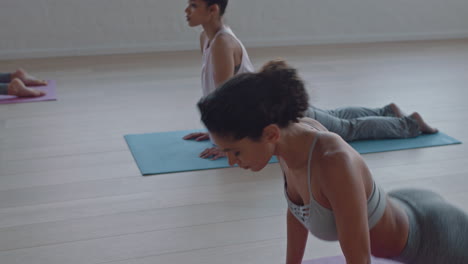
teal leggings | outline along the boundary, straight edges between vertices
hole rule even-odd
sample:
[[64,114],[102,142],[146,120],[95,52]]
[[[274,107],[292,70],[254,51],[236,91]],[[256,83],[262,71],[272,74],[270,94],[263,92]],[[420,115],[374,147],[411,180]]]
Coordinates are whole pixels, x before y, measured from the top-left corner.
[[345,141],[349,142],[357,140],[371,139],[404,138],[415,137],[420,134],[420,130],[419,126],[415,120],[409,117],[396,118],[389,104],[382,108],[346,107],[330,110],[324,110],[312,106],[306,111],[305,116],[315,119],[331,132],[335,133],[342,137]]
[[463,264],[468,263],[468,215],[458,208],[446,202],[442,197],[435,193],[430,191],[418,189],[402,189],[404,190],[393,191],[388,193],[390,199],[405,210],[408,216],[409,222],[409,233],[406,246],[400,256],[393,259],[406,264]]
[[11,81],[11,74],[9,73],[0,73],[0,94],[6,95],[8,91],[8,85]]

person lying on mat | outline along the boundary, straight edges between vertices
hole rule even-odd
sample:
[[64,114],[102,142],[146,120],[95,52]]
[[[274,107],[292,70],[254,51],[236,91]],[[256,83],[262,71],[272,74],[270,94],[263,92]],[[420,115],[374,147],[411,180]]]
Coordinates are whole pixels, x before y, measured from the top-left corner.
[[37,97],[45,95],[45,92],[41,91],[37,89],[26,87],[29,86],[38,86],[47,85],[47,82],[39,79],[31,75],[22,69],[18,69],[12,73],[0,73],[0,95],[12,95],[20,97]]
[[[222,18],[228,2],[227,0],[190,0],[185,11],[189,26],[193,27],[201,25],[204,30],[200,36],[200,45],[203,56],[202,71],[202,90],[204,96],[214,91],[218,86],[237,74],[255,71],[246,50],[239,39],[235,36],[231,29],[225,25]],[[331,110],[323,110],[313,106],[308,108],[305,115],[318,121],[329,130],[336,133],[348,142],[363,139],[403,138],[414,137],[422,133],[436,133],[437,129],[431,128],[417,112],[406,117],[396,104],[392,103],[382,108],[347,107]],[[226,156],[217,147],[205,149],[199,157],[215,159]],[[199,141],[209,139],[208,133],[193,133],[183,137],[187,140],[192,139]]]
[[363,158],[341,137],[329,131],[317,121],[303,116],[309,107],[308,96],[303,83],[296,70],[282,61],[270,61],[259,72],[238,74],[198,102],[201,119],[208,130],[215,144],[226,153],[230,166],[236,165],[256,172],[264,168],[273,155],[278,158],[284,179],[284,193],[288,204],[287,217],[287,241],[286,264],[298,264],[302,261],[309,231],[320,239],[339,242],[347,263],[370,264],[370,256],[392,259],[405,263],[417,264],[468,263],[468,215],[445,201],[442,197],[432,191],[417,189],[401,189],[386,193],[374,180]]

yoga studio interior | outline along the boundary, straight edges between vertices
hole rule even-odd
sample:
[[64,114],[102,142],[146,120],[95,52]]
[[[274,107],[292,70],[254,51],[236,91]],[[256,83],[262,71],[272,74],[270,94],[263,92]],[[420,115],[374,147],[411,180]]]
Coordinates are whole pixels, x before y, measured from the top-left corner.
[[[422,189],[438,193],[449,205],[468,213],[468,20],[468,1],[444,0],[377,1],[373,0],[321,1],[295,0],[138,0],[134,1],[116,0],[1,0],[0,5],[0,126],[0,264],[228,264],[351,264],[357,258],[343,217],[368,222],[356,207],[341,212],[340,200],[367,202],[350,186],[343,186],[347,180],[329,186],[325,168],[320,151],[331,146],[324,138],[332,138],[353,157],[350,167],[359,163],[366,173],[345,171],[341,177],[351,177],[364,187],[364,179],[373,181],[388,209],[393,202],[389,194],[400,189]],[[283,128],[273,121],[267,124],[279,137],[268,137],[266,127],[260,139],[225,137],[232,142],[248,142],[259,155],[232,153],[212,136],[222,130],[207,130],[198,103],[213,98],[229,88],[233,77],[259,75],[263,65],[272,60],[283,60],[296,71],[308,96],[308,109],[315,109],[315,115],[291,121]],[[347,107],[391,112],[391,116],[363,117],[359,120],[391,118],[397,128],[409,119],[416,128],[411,135],[377,137],[380,125],[364,126],[372,136],[348,140],[319,118],[319,112],[336,113]],[[339,237],[333,240],[323,239],[299,225],[307,241],[305,247],[294,247],[295,231],[289,198],[304,206],[314,199],[335,217],[331,223]],[[281,143],[291,127],[296,125],[318,140],[312,157],[297,155],[304,165],[294,171]],[[399,251],[382,255],[374,246],[382,242],[370,227],[358,234],[354,245],[361,245],[371,263],[406,263],[394,258]],[[244,165],[267,156],[272,159],[257,170]],[[325,130],[321,131],[302,120],[323,124]],[[358,121],[339,116],[340,120],[358,126]],[[284,75],[277,75],[278,82],[269,80],[270,85],[279,85]],[[404,232],[410,234],[413,229],[409,219]],[[266,92],[264,97],[286,102]],[[295,175],[311,183],[291,180]],[[305,215],[315,217],[312,210]],[[243,98],[252,98],[248,91]],[[251,121],[240,124],[250,127]]]

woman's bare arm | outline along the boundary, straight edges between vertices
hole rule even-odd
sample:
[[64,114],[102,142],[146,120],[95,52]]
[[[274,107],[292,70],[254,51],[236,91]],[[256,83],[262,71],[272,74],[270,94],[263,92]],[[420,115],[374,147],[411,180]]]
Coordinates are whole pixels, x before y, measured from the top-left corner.
[[307,229],[302,225],[288,209],[287,214],[287,249],[286,264],[301,264],[302,260],[307,241],[308,233]]
[[[366,264],[370,263],[371,250],[370,247],[370,238],[367,214],[367,197],[363,178],[361,174],[363,162],[360,157],[356,157],[355,153],[349,151],[345,148],[338,147],[336,151],[330,151],[324,154],[320,161],[322,169],[321,174],[321,189],[328,200],[334,213],[338,234],[339,241],[344,255],[346,259],[347,264]],[[331,137],[330,141],[337,140],[335,135]],[[328,143],[334,144],[332,141]]]
[[215,84],[217,87],[228,80],[234,76],[235,66],[234,54],[235,46],[232,42],[233,40],[231,36],[220,34],[215,40],[212,47],[212,60],[214,72],[214,76],[213,76]]

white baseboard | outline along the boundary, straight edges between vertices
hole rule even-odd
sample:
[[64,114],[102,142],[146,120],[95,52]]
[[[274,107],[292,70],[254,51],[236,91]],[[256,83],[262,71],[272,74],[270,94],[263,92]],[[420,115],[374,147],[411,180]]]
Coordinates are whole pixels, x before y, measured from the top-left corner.
[[[243,39],[243,43],[248,47],[266,47],[289,46],[325,44],[359,43],[398,41],[432,40],[443,39],[455,39],[468,38],[468,32],[436,32],[432,33],[398,34],[367,35],[353,36],[298,36],[290,38],[251,39]],[[134,45],[120,46],[72,48],[58,49],[38,49],[10,50],[0,51],[0,60],[7,60],[31,58],[61,57],[66,56],[83,56],[138,53],[153,52],[193,50],[199,50],[198,42],[189,41],[191,42],[163,43],[151,43],[140,45]]]
[[463,39],[468,38],[468,30],[467,32],[433,33],[400,34],[365,35],[355,36],[325,36],[319,37],[315,36],[305,37],[265,39],[257,40],[244,39],[243,42],[246,47],[266,47],[289,46],[309,45],[330,44],[342,44],[363,43],[382,42],[405,41],[432,40],[455,39]]
[[0,60],[10,60],[16,59],[37,58],[63,57],[74,56],[88,56],[101,55],[126,54],[152,52],[177,51],[188,50],[193,50],[199,47],[197,42],[181,42],[179,43],[169,43],[137,45],[125,45],[102,47],[104,46],[96,47],[73,48],[49,49],[30,49],[20,50],[0,51]]

